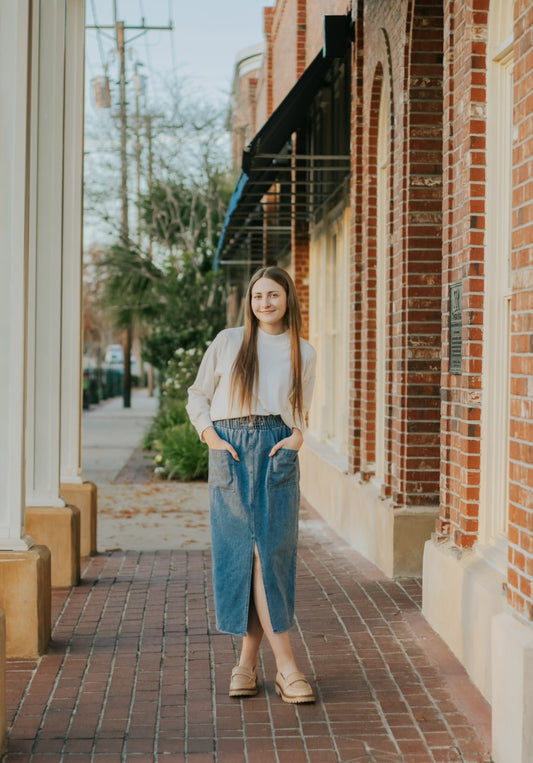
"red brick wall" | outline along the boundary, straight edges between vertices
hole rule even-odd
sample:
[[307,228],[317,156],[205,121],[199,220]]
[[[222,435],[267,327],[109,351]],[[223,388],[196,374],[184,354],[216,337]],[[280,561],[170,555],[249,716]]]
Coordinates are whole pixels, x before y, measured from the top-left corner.
[[327,14],[345,14],[350,12],[351,0],[277,0],[273,5],[263,8],[263,16],[265,43],[265,52],[262,70],[259,75],[256,93],[257,101],[257,123],[258,129],[268,118],[294,85],[305,69],[321,49],[323,44],[323,17]]
[[[489,2],[479,0],[471,6],[455,2],[445,3],[446,40],[444,92],[444,180],[443,231],[443,371],[442,380],[441,515],[437,529],[437,535],[450,535],[458,547],[471,547],[477,539],[479,514],[480,452],[482,391],[483,291],[485,228],[485,167],[486,48]],[[512,274],[510,388],[509,541],[508,597],[510,603],[523,618],[533,621],[533,445],[532,403],[533,299],[533,171],[533,54],[532,47],[533,5],[530,0],[519,0],[515,5],[514,54],[514,105]],[[460,280],[463,284],[463,375],[449,375],[448,285]]]
[[[441,516],[437,529],[439,533],[449,533],[458,547],[471,547],[477,539],[479,507],[482,327],[483,323],[484,198],[485,192],[485,99],[484,74],[486,66],[487,0],[479,0],[472,4],[445,2],[445,23],[447,31],[444,70],[444,127],[443,282],[443,344],[441,469]],[[449,285],[460,280],[463,288],[462,375],[449,375]]]
[[280,103],[312,60],[323,47],[323,17],[327,14],[347,14],[352,6],[350,0],[277,0],[272,7],[263,9],[268,18],[268,31],[265,24],[267,43],[270,38],[271,48],[272,75],[271,84],[271,108],[266,110],[269,115]]
[[[442,21],[441,4],[435,0],[416,4],[414,17],[408,13],[412,3],[383,1],[366,4],[364,12],[364,65],[362,135],[351,141],[357,145],[362,141],[362,184],[356,175],[351,178],[356,185],[354,193],[362,193],[361,254],[354,254],[361,262],[361,295],[354,294],[355,306],[361,305],[361,339],[354,337],[360,354],[361,387],[353,386],[352,410],[361,400],[360,463],[353,462],[365,478],[372,475],[377,438],[385,438],[386,466],[383,495],[393,495],[395,505],[426,505],[438,502],[439,478],[439,427],[441,226],[441,147],[442,93],[441,89]],[[391,117],[389,140],[389,160],[391,207],[388,225],[390,243],[385,290],[387,305],[385,432],[375,432],[376,326],[376,177],[377,124],[382,86],[388,99]]]
[[262,91],[264,102],[264,106],[262,110],[264,114],[264,121],[268,120],[274,109],[273,84],[274,80],[273,59],[273,34],[274,8],[270,7],[263,8],[264,18],[265,52],[263,63],[263,87]]
[[350,307],[349,404],[348,464],[349,472],[353,474],[361,469],[361,438],[363,407],[360,391],[362,387],[363,332],[362,327],[362,294],[363,254],[362,195],[360,191],[363,181],[363,112],[362,106],[364,43],[362,4],[359,3],[355,19],[355,41],[352,47],[351,78],[351,172],[350,195],[351,217],[350,246],[350,285],[351,303]]
[[278,0],[274,8],[273,35],[273,107],[276,108],[295,83],[297,78],[297,8],[298,0]]
[[[402,193],[404,201],[401,228],[393,218],[391,349],[392,374],[391,459],[397,466],[392,476],[391,487],[396,503],[422,505],[439,503],[440,401],[442,227],[442,72],[443,28],[442,2],[438,0],[420,0],[414,4],[409,3],[405,31],[407,44],[404,48],[403,92],[407,93],[407,102],[403,112],[403,128],[398,129],[397,157],[393,166],[403,164],[402,178],[393,182],[393,206]],[[400,361],[402,366],[401,380],[395,378]],[[395,97],[401,100],[400,86],[395,88]],[[397,229],[401,232],[401,240],[395,235]]]
[[513,607],[527,620],[533,621],[533,356],[533,32],[533,3],[529,0],[520,0],[515,7],[514,119],[516,137],[513,153],[513,193],[512,276],[511,367],[510,453],[509,476],[510,485],[508,598]]
[[296,77],[299,78],[305,70],[307,65],[306,56],[307,21],[307,0],[296,0]]
[[[321,0],[321,3],[314,0],[307,0],[307,29],[306,52],[306,59],[307,65],[314,59],[321,49],[323,44],[323,19],[325,15],[344,15],[351,11],[352,3],[348,0]],[[357,3],[361,7],[363,3]]]

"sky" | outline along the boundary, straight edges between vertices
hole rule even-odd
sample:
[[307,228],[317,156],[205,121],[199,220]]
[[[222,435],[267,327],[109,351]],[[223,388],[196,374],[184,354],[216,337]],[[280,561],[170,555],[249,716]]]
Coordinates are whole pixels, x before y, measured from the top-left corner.
[[[118,19],[128,25],[140,25],[143,15],[147,26],[166,26],[172,20],[174,31],[153,31],[140,33],[132,30],[126,34],[128,52],[127,65],[131,70],[136,61],[142,64],[141,72],[147,76],[148,95],[155,94],[159,82],[172,72],[184,78],[190,87],[201,90],[202,94],[222,104],[228,103],[236,57],[239,50],[262,41],[262,7],[274,4],[269,0],[86,0],[86,25],[112,25],[114,21],[114,6],[116,2]],[[118,68],[113,30],[88,30],[86,37],[86,59],[88,80],[103,73],[104,65],[108,64],[110,76],[117,76]]]
[[[93,79],[104,74],[105,68],[112,83],[119,80],[119,61],[116,49],[116,34],[113,28],[116,8],[117,20],[128,26],[140,26],[144,16],[146,26],[167,26],[171,22],[174,30],[126,30],[126,79],[131,82],[136,64],[140,64],[139,72],[146,77],[145,106],[151,113],[157,113],[158,105],[169,91],[164,82],[176,77],[185,85],[184,92],[192,95],[191,103],[212,104],[223,112],[228,109],[235,62],[239,51],[262,42],[262,8],[273,4],[273,0],[85,0],[87,27],[100,26],[99,30],[86,28],[86,124],[91,126],[85,134],[85,166],[86,200],[84,235],[87,248],[92,242],[107,242],[116,232],[102,220],[101,210],[91,211],[88,189],[92,179],[107,178],[99,173],[99,160],[105,161],[108,155],[117,155],[117,142],[113,139],[107,146],[104,126],[115,111],[97,110],[94,101]],[[115,199],[114,190],[105,205],[112,218],[120,219],[120,196]],[[222,134],[221,140],[229,154],[229,139]]]

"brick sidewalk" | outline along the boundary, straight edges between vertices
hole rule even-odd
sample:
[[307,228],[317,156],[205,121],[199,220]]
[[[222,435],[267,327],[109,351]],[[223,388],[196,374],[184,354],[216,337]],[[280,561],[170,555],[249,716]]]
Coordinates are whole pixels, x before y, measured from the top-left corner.
[[269,648],[265,646],[260,672],[262,686],[259,696],[241,701],[227,697],[229,675],[237,654],[238,640],[215,632],[208,551],[116,552],[85,559],[83,582],[78,588],[54,592],[54,641],[49,653],[38,661],[11,661],[8,666],[8,716],[11,722],[8,761],[194,761],[312,763],[363,761],[377,763],[479,762],[489,760],[489,709],[449,651],[431,631],[420,614],[421,583],[414,579],[390,581],[349,548],[308,508],[302,512],[296,622],[293,638],[301,666],[318,690],[317,704],[297,707],[283,704],[273,691],[274,665]]

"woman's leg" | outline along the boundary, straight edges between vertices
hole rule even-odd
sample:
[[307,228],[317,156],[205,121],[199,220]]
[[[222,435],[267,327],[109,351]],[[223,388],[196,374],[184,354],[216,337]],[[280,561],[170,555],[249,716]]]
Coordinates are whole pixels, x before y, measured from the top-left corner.
[[287,675],[297,670],[296,664],[291,645],[288,631],[281,633],[275,633],[272,628],[257,545],[254,550],[254,558],[252,588],[253,596],[250,606],[250,611],[247,634],[243,640],[241,655],[239,664],[249,667],[255,666],[257,659],[257,655],[263,634],[265,635],[273,651],[276,662],[277,670],[283,674]]
[[259,648],[263,637],[263,630],[255,606],[253,588],[252,589],[250,599],[249,611],[247,629],[247,634],[243,639],[239,663],[240,665],[249,669],[255,668],[257,661]]

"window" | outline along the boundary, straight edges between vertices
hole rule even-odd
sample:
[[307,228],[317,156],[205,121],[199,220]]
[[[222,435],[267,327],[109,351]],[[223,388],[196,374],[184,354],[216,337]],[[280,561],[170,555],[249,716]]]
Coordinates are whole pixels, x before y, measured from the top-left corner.
[[480,541],[483,547],[493,549],[492,556],[497,566],[504,570],[506,561],[506,536],[508,515],[509,367],[511,212],[512,121],[513,92],[512,61],[512,2],[502,2],[491,7],[489,31],[487,94],[487,221],[485,263],[485,303],[483,357],[483,391],[480,502]]
[[310,257],[310,340],[317,352],[317,377],[310,419],[310,428],[315,437],[333,448],[337,454],[347,455],[348,385],[348,299],[349,295],[348,250],[349,210],[345,210],[344,215],[328,225],[321,226],[320,232],[312,241]]
[[377,166],[377,204],[376,217],[377,221],[376,240],[376,386],[376,404],[375,435],[376,449],[375,476],[379,483],[383,481],[386,469],[385,442],[386,358],[387,293],[388,235],[389,203],[389,112],[385,86],[382,87],[378,123]]

